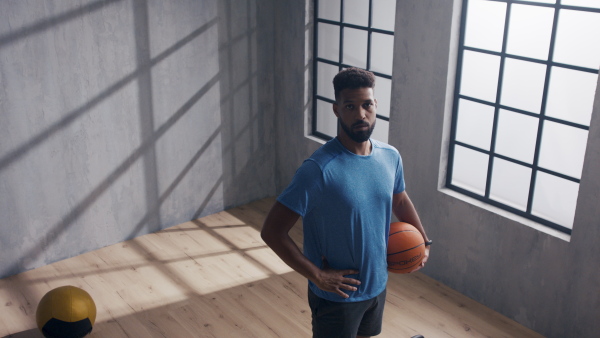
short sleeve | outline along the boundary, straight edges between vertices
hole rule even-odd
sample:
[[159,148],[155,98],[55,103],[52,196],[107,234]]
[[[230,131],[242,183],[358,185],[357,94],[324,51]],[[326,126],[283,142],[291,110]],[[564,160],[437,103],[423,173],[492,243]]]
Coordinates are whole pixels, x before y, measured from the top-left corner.
[[398,153],[398,162],[396,170],[395,180],[394,187],[394,194],[402,193],[405,189],[405,184],[403,172],[403,168],[402,159],[400,155]]
[[317,163],[309,159],[302,164],[296,172],[291,182],[288,186],[279,196],[276,200],[303,217],[310,211],[317,201],[321,194],[323,178],[321,170]]

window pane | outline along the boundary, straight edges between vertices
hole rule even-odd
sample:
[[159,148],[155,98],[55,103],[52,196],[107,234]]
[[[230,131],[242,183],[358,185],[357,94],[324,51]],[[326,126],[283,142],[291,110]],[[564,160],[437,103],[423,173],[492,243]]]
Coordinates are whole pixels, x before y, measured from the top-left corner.
[[392,75],[393,59],[394,36],[385,34],[372,33],[371,38],[371,71],[379,72],[388,75]]
[[600,67],[600,33],[600,13],[587,12],[570,10],[561,10],[558,22],[555,50],[553,59],[557,62],[569,64],[596,69]]
[[541,64],[513,59],[508,57],[505,62],[504,75],[503,79],[501,104],[535,113],[540,113],[546,70],[546,66]]
[[507,46],[507,53],[544,60],[548,58],[551,34],[554,17],[554,9],[545,7],[514,4],[511,10]]
[[490,192],[490,198],[497,201],[520,210],[526,211],[529,192],[529,188],[531,179],[531,169],[514,163],[497,158],[494,158],[492,177]]
[[452,183],[454,185],[481,195],[485,195],[485,190],[487,175],[488,159],[488,155],[466,148],[456,145],[455,147],[453,168]]
[[335,76],[338,72],[338,67],[324,63],[318,61],[317,68],[317,94],[335,101],[334,91],[332,81]]
[[467,46],[500,52],[502,48],[506,9],[506,3],[489,1],[474,0],[469,2],[469,6],[467,12],[465,39],[465,45]]
[[316,131],[317,131],[330,136],[334,138],[337,134],[337,118],[333,112],[332,104],[321,100],[317,100],[317,116]]
[[349,28],[344,28],[344,40],[343,63],[357,67],[361,68],[366,69],[367,45],[367,37],[368,35],[366,31]]
[[327,0],[325,1],[319,1],[318,13],[318,17],[321,18],[339,22],[340,20],[341,4],[340,0]]
[[582,170],[588,135],[588,131],[548,121],[544,123],[539,159],[539,166],[554,171],[576,178],[580,178]]
[[586,7],[595,8],[600,8],[600,2],[597,0],[561,0],[561,4],[565,5],[576,6]]
[[553,67],[551,71],[549,90],[546,108],[546,115],[589,126],[595,95],[598,75],[559,67]]
[[389,127],[389,122],[384,120],[378,119],[376,119],[376,125],[372,135],[372,138],[382,142],[388,143]]
[[328,24],[320,23],[318,25],[318,56],[322,58],[337,62],[339,61],[339,41],[340,31],[338,26]]
[[551,175],[542,172],[538,172],[535,185],[532,209],[532,214],[569,228],[573,227],[577,199],[579,188],[579,184]]
[[495,152],[502,155],[531,164],[533,161],[538,129],[539,119],[529,116],[505,110],[500,110],[499,115],[496,140]]
[[344,0],[344,22],[367,27],[368,25],[369,5],[369,1],[361,0]]
[[469,51],[464,51],[461,82],[460,93],[464,95],[492,102],[496,102],[496,96],[499,70],[500,58],[497,56],[481,53]]
[[489,150],[490,146],[494,115],[494,107],[462,99],[459,101],[458,112],[458,117],[456,135],[456,140],[469,144],[482,149]]
[[395,26],[395,22],[396,0],[373,0],[372,17],[372,27],[385,30],[394,31]]
[[392,81],[389,79],[380,77],[376,77],[376,83],[374,91],[374,95],[377,100],[377,114],[388,117],[390,116],[391,91],[392,85]]

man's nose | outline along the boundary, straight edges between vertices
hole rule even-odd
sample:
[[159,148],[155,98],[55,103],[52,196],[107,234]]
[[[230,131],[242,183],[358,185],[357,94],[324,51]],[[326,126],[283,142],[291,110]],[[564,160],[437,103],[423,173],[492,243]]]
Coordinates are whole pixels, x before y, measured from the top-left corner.
[[359,115],[359,119],[362,120],[366,119],[367,111],[366,109],[361,106],[362,107],[359,107],[358,111]]

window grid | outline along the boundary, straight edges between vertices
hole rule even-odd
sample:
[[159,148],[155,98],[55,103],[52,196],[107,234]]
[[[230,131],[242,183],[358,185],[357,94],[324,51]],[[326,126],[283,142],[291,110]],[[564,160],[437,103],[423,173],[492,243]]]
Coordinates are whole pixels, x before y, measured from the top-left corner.
[[[367,27],[344,22],[344,8],[345,0],[340,0],[340,21],[336,21],[325,19],[319,17],[319,0],[314,0],[314,28],[313,51],[314,58],[313,65],[313,105],[312,128],[312,135],[329,141],[333,136],[317,131],[317,113],[318,115],[317,105],[319,100],[333,104],[334,100],[318,95],[317,80],[319,62],[335,66],[337,66],[339,71],[346,68],[355,66],[354,65],[318,57],[318,43],[319,23],[324,23],[334,25],[340,27],[339,48],[339,53],[338,60],[343,60],[343,56],[344,28],[350,28],[367,32],[367,56],[366,61],[367,65],[366,69],[372,72],[379,77],[391,80],[392,78],[391,74],[386,74],[371,70],[371,47],[372,33],[376,33],[388,35],[394,35],[393,31],[378,29],[372,27],[373,7],[373,0],[369,0],[368,26]],[[377,118],[385,121],[389,121],[389,117],[377,114]]]
[[[507,3],[501,52],[467,46],[465,44],[466,23],[469,0],[463,0],[456,79],[447,175],[446,182],[447,187],[466,195],[521,216],[535,221],[549,227],[570,235],[572,230],[564,226],[532,214],[532,209],[537,172],[543,172],[579,184],[580,179],[538,166],[544,123],[549,121],[584,130],[589,130],[589,126],[544,115],[548,96],[551,68],[558,67],[596,74],[600,73],[596,69],[561,63],[553,61],[553,56],[560,10],[565,9],[600,13],[600,9],[594,8],[561,5],[561,0],[557,0],[555,4],[537,3],[515,0],[487,0],[489,1]],[[548,59],[542,60],[506,53],[510,17],[512,4],[520,4],[555,8],[554,13]],[[546,67],[541,107],[539,114],[500,104],[505,63],[508,58],[541,64]],[[527,163],[495,152],[499,115],[501,109],[533,117],[539,119],[533,160],[532,164]],[[463,57],[465,51],[471,51],[500,57],[499,75],[495,102],[491,102],[477,98],[460,94]],[[520,210],[490,198],[490,193],[494,159],[502,159],[531,169],[531,176],[526,211]],[[467,100],[494,107],[494,112],[491,137],[490,151],[456,140],[458,120],[458,104],[460,99]],[[453,165],[455,149],[457,145],[485,154],[489,158],[485,188],[485,195],[481,195],[452,184]]]

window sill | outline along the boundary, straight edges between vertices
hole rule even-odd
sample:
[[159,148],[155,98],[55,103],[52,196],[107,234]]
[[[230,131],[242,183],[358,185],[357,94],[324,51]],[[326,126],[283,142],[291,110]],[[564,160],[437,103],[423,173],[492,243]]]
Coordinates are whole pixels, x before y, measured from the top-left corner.
[[305,137],[322,145],[326,143],[327,141],[324,140],[315,136],[308,134],[306,134]]
[[450,189],[444,188],[438,188],[440,192],[468,203],[499,215],[549,235],[570,243],[571,236],[557,230],[550,228],[528,219],[514,214],[508,211],[493,206]]

